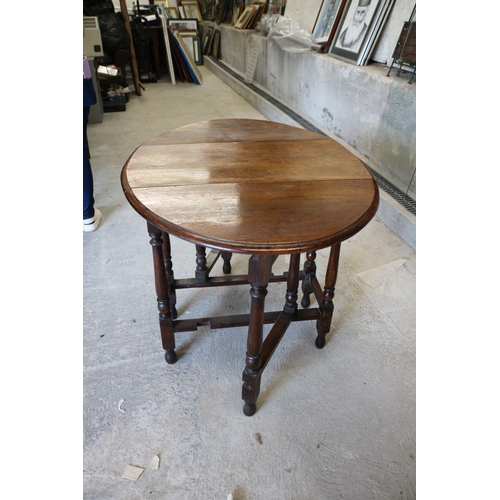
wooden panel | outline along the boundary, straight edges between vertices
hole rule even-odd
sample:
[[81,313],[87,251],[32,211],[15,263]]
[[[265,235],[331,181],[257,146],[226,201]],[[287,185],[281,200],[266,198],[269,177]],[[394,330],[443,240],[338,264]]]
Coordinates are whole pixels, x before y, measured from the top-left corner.
[[205,183],[265,181],[271,179],[279,179],[283,182],[309,179],[310,168],[314,166],[315,180],[342,179],[371,179],[370,174],[358,159],[331,139],[315,141],[313,148],[308,141],[245,142],[213,143],[209,150],[205,144],[158,146],[145,146],[140,148],[128,164],[128,182],[131,188]]
[[313,140],[323,140],[325,136],[295,127],[291,127],[269,121],[241,119],[219,119],[192,124],[169,131],[149,140],[144,144],[183,144],[242,141],[249,141],[253,142],[262,141],[285,140],[291,141],[308,139]]

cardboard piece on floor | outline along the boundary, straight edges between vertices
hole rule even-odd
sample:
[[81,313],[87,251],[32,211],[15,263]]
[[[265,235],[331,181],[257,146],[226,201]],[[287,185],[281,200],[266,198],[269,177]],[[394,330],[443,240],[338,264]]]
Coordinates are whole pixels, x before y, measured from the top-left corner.
[[159,464],[160,460],[158,455],[155,455],[152,459],[150,463],[150,466],[152,470],[156,470],[159,468]]
[[143,468],[137,467],[130,465],[128,465],[122,475],[122,479],[123,478],[129,479],[134,481],[137,480],[144,470]]

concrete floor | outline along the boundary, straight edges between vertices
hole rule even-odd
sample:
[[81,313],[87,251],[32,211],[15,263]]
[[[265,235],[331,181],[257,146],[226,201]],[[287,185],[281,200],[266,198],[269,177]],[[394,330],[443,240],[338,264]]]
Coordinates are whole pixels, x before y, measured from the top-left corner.
[[[201,120],[236,117],[266,119],[205,67],[201,67],[204,85],[171,83],[167,76],[155,84],[147,84],[143,96],[131,95],[126,112],[105,113],[103,123],[90,125],[88,133],[94,174],[96,206],[104,213],[100,229],[94,233],[84,233],[84,416],[84,499],[227,499],[231,493],[234,500],[411,499],[416,497],[415,378],[415,252],[378,218],[342,246],[332,328],[323,351],[314,347],[315,327],[313,322],[293,323],[264,372],[257,413],[252,417],[242,415],[241,389],[246,347],[246,328],[211,330],[207,327],[177,336],[178,363],[172,366],[165,364],[159,334],[151,252],[145,221],[128,205],[120,185],[120,171],[127,158],[142,142],[166,130]],[[193,317],[248,311],[249,288],[188,290],[178,292],[178,314]],[[175,277],[192,277],[194,269],[194,245],[172,238]],[[270,285],[266,303],[268,309],[282,309],[284,291],[281,285]],[[137,480],[121,478],[128,464],[145,469]],[[234,255],[233,271],[246,272],[246,257]],[[317,260],[320,272],[325,270],[327,251],[320,251]],[[286,269],[286,257],[278,258],[276,271]],[[154,456],[160,457],[156,471],[149,466]]]

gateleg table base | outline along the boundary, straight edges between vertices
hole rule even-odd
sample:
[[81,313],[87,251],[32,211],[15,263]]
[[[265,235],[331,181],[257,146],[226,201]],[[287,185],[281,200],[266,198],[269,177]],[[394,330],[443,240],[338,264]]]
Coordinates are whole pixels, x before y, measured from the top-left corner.
[[[212,329],[248,326],[247,348],[245,366],[242,377],[243,383],[242,394],[244,415],[251,416],[256,412],[262,374],[291,322],[315,320],[317,333],[315,344],[318,349],[325,347],[325,337],[330,331],[334,307],[333,300],[338,271],[340,244],[332,245],[323,289],[316,276],[315,251],[307,252],[303,270],[300,270],[300,253],[291,254],[288,272],[275,276],[272,272],[272,267],[278,255],[257,254],[249,257],[248,275],[231,275],[231,252],[211,250],[207,256],[207,247],[196,245],[196,266],[194,279],[174,279],[170,242],[170,235],[148,222],[148,229],[152,249],[161,338],[167,364],[175,364],[178,359],[175,349],[175,336],[176,332],[195,331],[200,326],[209,325]],[[209,288],[217,286],[230,286],[250,284],[251,305],[249,314],[183,319],[178,319],[176,307],[176,290],[187,288]],[[279,311],[265,312],[265,300],[269,283],[286,281],[287,287],[283,310]],[[223,276],[209,276],[219,257],[223,260]],[[267,336],[263,338],[263,324],[274,324]],[[310,308],[310,298],[313,293],[319,307]],[[298,294],[300,281],[302,294],[301,310],[298,306]]]

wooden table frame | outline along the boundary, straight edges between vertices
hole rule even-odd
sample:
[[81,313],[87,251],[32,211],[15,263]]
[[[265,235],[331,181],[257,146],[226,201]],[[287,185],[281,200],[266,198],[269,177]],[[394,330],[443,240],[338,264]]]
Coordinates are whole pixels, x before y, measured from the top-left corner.
[[[122,171],[121,182],[127,200],[146,221],[152,248],[161,337],[167,363],[177,363],[175,337],[178,332],[195,331],[200,326],[209,326],[213,329],[248,326],[246,361],[243,376],[243,412],[249,416],[255,414],[262,374],[292,321],[316,321],[316,347],[322,349],[331,326],[341,243],[361,230],[375,215],[380,200],[376,182],[359,160],[332,139],[302,129],[260,120],[228,119],[193,124],[167,132],[146,142],[131,155]],[[190,288],[206,288],[249,284],[251,297],[250,314],[177,319],[176,290]],[[170,239],[171,234],[193,244],[196,264],[193,278],[174,279]],[[269,284],[286,281],[283,310],[266,312],[264,307]],[[323,288],[316,275],[316,251],[328,247],[330,251]],[[248,274],[231,276],[232,252],[248,255]],[[289,271],[277,276],[271,272],[278,255],[290,255]],[[223,276],[210,276],[218,259],[222,259]],[[264,340],[264,324],[274,324]],[[312,293],[319,306],[310,307]],[[304,253],[306,257],[301,271],[300,258]],[[300,282],[302,295],[299,308],[298,300]]]
[[[196,244],[196,266],[194,278],[174,279],[170,235],[148,222],[147,226],[152,248],[161,337],[167,363],[172,364],[178,360],[175,348],[175,332],[195,331],[200,326],[208,325],[213,329],[248,326],[246,365],[243,375],[243,385],[242,398],[245,402],[243,410],[248,417],[255,413],[261,378],[263,372],[291,322],[316,320],[317,337],[314,345],[321,350],[325,344],[325,335],[329,333],[334,308],[333,300],[338,271],[340,243],[331,247],[323,290],[316,276],[315,251],[307,252],[303,270],[299,271],[301,254],[290,254],[289,272],[276,276],[272,272],[272,267],[278,255],[253,255],[249,258],[248,275],[226,276],[231,273],[231,252],[211,249],[207,257],[207,247]],[[240,285],[251,284],[251,305],[250,314],[186,319],[177,319],[176,300],[176,290],[182,289]],[[287,289],[283,311],[264,312],[264,306],[268,283],[287,282]],[[225,276],[210,277],[210,273],[219,257],[222,257]],[[302,282],[302,310],[297,307],[299,282]],[[263,324],[274,324],[267,336],[263,340]],[[316,297],[318,308],[309,308],[311,293]]]

